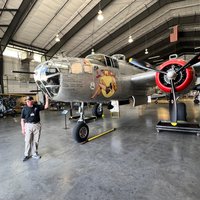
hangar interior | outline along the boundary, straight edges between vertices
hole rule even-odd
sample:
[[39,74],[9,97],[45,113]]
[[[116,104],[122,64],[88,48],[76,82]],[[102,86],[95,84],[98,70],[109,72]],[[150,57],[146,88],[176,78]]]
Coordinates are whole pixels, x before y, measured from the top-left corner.
[[[0,118],[0,189],[0,199],[52,199],[86,200],[91,199],[160,200],[177,199],[198,200],[200,195],[199,188],[200,181],[199,166],[199,138],[195,134],[177,133],[167,132],[157,134],[155,126],[159,120],[165,120],[169,118],[167,101],[158,101],[158,104],[141,105],[133,108],[130,104],[121,106],[119,118],[112,118],[108,110],[104,110],[104,118],[89,123],[91,136],[111,128],[116,128],[115,131],[93,141],[81,145],[74,142],[71,136],[71,130],[75,122],[73,120],[65,122],[64,115],[59,111],[48,111],[40,112],[43,126],[39,150],[42,156],[40,160],[31,159],[27,162],[22,162],[24,146],[24,139],[21,133],[20,122],[20,115]],[[22,96],[36,94],[37,88],[32,73],[37,65],[52,58],[60,59],[70,57],[78,57],[83,58],[90,54],[99,53],[108,55],[123,54],[127,61],[132,58],[147,62],[155,68],[169,59],[169,55],[175,55],[188,61],[200,52],[200,0],[79,0],[75,1],[69,0],[1,0],[0,5],[0,97],[15,95]],[[187,106],[187,120],[199,123],[200,118],[199,105],[195,105],[191,99],[183,99]],[[170,36],[177,30],[177,38],[172,43]],[[12,71],[23,71],[27,74],[17,73],[12,73]],[[89,106],[85,113],[90,114]]]
[[[199,35],[199,24],[200,20],[199,13],[199,0],[170,0],[162,1],[156,0],[140,1],[136,0],[116,1],[107,0],[103,1],[96,0],[80,1],[62,1],[58,0],[54,1],[37,0],[25,1],[21,0],[17,1],[6,0],[1,2],[0,44],[1,48],[0,77],[2,93],[11,93],[15,91],[23,92],[26,87],[22,82],[33,82],[30,76],[26,75],[10,73],[14,70],[32,71],[35,66],[40,62],[53,57],[85,57],[93,51],[98,53],[102,53],[107,55],[122,54],[126,56],[127,60],[132,57],[146,61],[156,66],[168,59],[170,54],[177,54],[188,60],[188,55],[193,55],[199,51]],[[170,43],[169,38],[170,32],[175,25],[178,25],[178,41]],[[98,10],[101,10],[104,18],[102,21],[97,20]],[[34,88],[34,85],[28,84],[30,90]],[[12,57],[5,55],[11,55]]]

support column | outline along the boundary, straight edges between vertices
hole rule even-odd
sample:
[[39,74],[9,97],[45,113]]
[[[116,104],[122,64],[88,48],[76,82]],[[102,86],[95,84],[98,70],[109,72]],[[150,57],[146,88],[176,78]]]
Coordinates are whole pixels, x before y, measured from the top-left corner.
[[[19,69],[21,71],[26,72],[30,72],[30,63],[31,59],[27,58],[22,60],[21,61],[21,65]],[[30,74],[20,74],[20,81],[23,82],[28,82],[30,78]]]
[[4,73],[3,66],[3,55],[0,51],[0,93],[2,93],[3,95],[4,91],[3,78],[3,71]]

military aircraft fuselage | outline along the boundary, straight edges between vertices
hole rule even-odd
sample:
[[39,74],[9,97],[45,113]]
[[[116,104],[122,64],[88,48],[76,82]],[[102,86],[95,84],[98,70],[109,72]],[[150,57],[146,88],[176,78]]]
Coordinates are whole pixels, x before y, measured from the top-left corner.
[[[194,68],[193,65],[200,61],[200,53],[194,57],[187,63],[181,59],[171,59],[163,63],[156,69],[146,63],[131,58],[128,64],[123,55],[115,55],[111,57],[101,54],[88,55],[86,58],[73,58],[53,59],[40,64],[35,70],[34,78],[39,88],[53,100],[67,102],[81,102],[79,109],[80,116],[78,121],[72,132],[74,139],[78,142],[86,142],[89,134],[89,129],[85,121],[84,112],[84,102],[97,102],[97,104],[93,107],[95,116],[102,116],[102,102],[109,102],[112,100],[116,100],[120,101],[127,100],[132,97],[134,106],[141,105],[147,103],[147,96],[152,94],[156,85],[162,92],[169,93],[169,101],[170,121],[173,126],[177,126],[178,116],[178,110],[182,115],[181,120],[186,118],[186,112],[182,111],[178,109],[177,97],[191,90],[195,85],[199,70]],[[108,104],[108,108],[111,108],[112,104]],[[150,70],[152,71],[144,71],[141,69]]]
[[[54,59],[45,62],[41,64],[35,69],[35,73],[34,77],[37,84],[43,92],[48,94],[51,99],[57,101],[70,102],[72,101],[77,102],[81,101],[88,102],[106,102],[112,100],[124,100],[130,98],[134,93],[134,96],[138,96],[146,99],[146,95],[152,88],[152,86],[155,86],[155,81],[151,78],[155,76],[155,72],[147,72],[131,65],[124,60],[126,59],[118,59],[101,54],[93,54],[95,55],[90,55],[85,58],[72,58]],[[139,73],[143,75],[146,80],[146,85],[141,84],[136,80],[139,78],[136,77],[134,83],[134,75]]]

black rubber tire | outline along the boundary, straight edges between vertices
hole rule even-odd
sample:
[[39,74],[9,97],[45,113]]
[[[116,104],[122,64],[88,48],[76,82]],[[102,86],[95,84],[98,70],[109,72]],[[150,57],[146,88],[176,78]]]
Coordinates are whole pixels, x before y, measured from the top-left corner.
[[181,102],[182,103],[178,103],[177,106],[177,120],[182,121],[187,121],[187,117],[186,104]]
[[0,118],[3,118],[4,116],[4,114],[2,113],[0,113]]
[[75,141],[79,143],[86,142],[89,134],[89,129],[86,123],[84,122],[77,122],[77,123],[74,127],[72,132],[73,136],[73,137],[75,140]]
[[11,114],[12,117],[16,117],[16,113],[17,114],[15,110],[13,110]]
[[95,104],[92,111],[92,114],[98,118],[102,117],[103,113],[103,107],[100,111],[100,108],[99,110],[100,104]]
[[194,103],[197,104],[199,104],[199,100],[198,99],[194,99]]

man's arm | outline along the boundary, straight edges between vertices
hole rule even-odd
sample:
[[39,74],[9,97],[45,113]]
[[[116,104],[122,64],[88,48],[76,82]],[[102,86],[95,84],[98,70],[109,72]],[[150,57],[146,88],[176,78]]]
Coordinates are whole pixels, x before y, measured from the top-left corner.
[[22,134],[25,135],[25,119],[22,118],[21,120],[21,124]]
[[47,94],[45,94],[45,102],[44,109],[48,109],[49,105],[49,99]]

